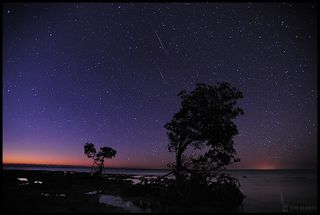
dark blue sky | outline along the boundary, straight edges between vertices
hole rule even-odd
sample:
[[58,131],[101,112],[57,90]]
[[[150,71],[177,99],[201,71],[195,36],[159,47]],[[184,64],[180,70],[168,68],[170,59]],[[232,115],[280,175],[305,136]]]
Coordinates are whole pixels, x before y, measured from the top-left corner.
[[118,152],[116,158],[107,162],[108,166],[161,168],[174,159],[167,149],[168,140],[163,125],[170,120],[179,107],[178,93],[183,89],[192,90],[199,81],[213,85],[221,81],[227,81],[244,93],[240,105],[246,114],[236,119],[240,134],[234,139],[241,162],[234,167],[247,168],[315,168],[317,161],[317,5],[297,3],[194,3],[188,4],[176,3],[116,3],[8,3],[3,5],[3,162],[26,163],[73,164],[91,165],[83,153],[84,142],[92,142],[99,147],[105,145],[115,148]]

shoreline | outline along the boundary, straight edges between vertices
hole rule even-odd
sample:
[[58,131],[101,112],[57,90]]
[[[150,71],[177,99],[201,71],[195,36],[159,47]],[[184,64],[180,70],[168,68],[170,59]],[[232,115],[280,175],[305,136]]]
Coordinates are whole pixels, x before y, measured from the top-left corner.
[[[127,212],[188,212],[192,211],[197,212],[205,212],[222,211],[207,204],[203,204],[184,208],[174,205],[165,208],[161,208],[160,203],[156,198],[145,193],[142,195],[136,195],[136,193],[130,191],[134,186],[134,179],[142,178],[137,175],[111,174],[105,175],[101,178],[91,177],[89,173],[58,171],[24,170],[3,170],[2,178],[3,182],[4,205],[2,212]],[[150,175],[150,176],[141,177],[147,179],[155,176]]]
[[[151,192],[147,190],[148,186],[142,186],[138,183],[143,179],[148,179],[156,178],[156,175],[122,174],[106,174],[99,178],[91,177],[89,173],[69,171],[35,170],[12,170],[4,169],[2,177],[3,181],[3,195],[4,203],[3,212],[111,212],[130,212],[130,209],[137,210],[136,206],[143,212],[221,212],[226,210],[218,209],[207,203],[195,206],[183,207],[174,205],[162,207],[158,205],[157,192]],[[260,170],[259,172],[248,174],[251,172],[240,172],[236,175],[239,179],[241,185],[240,189],[246,197],[243,201],[242,205],[236,209],[227,211],[228,212],[282,212],[283,208],[280,199],[280,191],[275,185],[281,186],[285,206],[316,206],[316,194],[314,189],[317,185],[315,172],[311,171],[306,173],[298,174],[290,171],[283,174],[276,174],[264,171],[268,173],[260,175]],[[113,201],[114,206],[104,203],[104,201]],[[17,178],[26,178],[28,181],[21,181]],[[313,212],[313,208],[308,211]],[[129,207],[125,206],[129,203]]]
[[97,195],[86,195],[85,193],[90,192],[98,188],[100,184],[98,180],[91,178],[90,174],[84,173],[57,171],[20,170],[3,170],[3,193],[5,197],[2,211],[5,212],[129,212],[122,208],[99,203]]

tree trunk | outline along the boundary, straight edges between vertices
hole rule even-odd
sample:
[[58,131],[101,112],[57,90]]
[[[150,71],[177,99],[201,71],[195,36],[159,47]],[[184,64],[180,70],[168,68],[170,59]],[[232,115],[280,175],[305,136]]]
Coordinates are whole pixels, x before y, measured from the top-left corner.
[[176,187],[179,189],[181,189],[183,185],[183,181],[182,168],[182,162],[181,158],[182,156],[182,152],[180,151],[178,151],[176,155],[176,167],[175,171],[176,183]]
[[100,176],[102,176],[104,165],[104,160],[101,160],[99,165],[98,174]]

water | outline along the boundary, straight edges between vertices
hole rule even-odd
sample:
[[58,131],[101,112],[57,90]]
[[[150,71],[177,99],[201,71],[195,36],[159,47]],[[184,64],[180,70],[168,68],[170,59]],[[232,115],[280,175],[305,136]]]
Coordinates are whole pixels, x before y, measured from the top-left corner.
[[287,212],[288,207],[293,212],[315,212],[317,205],[317,170],[240,170],[235,170],[233,171],[228,171],[232,176],[238,178],[241,185],[240,189],[246,197],[243,202],[242,208],[238,211],[249,212]]
[[[62,167],[56,166],[43,166],[29,165],[31,166],[25,165],[5,165],[4,164],[3,169],[22,170],[32,170],[53,171],[66,171],[81,172],[90,173],[91,171],[91,167],[66,167],[60,166]],[[104,173],[105,174],[116,174],[137,175],[144,176],[148,175],[161,176],[169,172],[168,170],[160,169],[137,169],[117,168],[105,168]]]
[[[135,213],[138,212],[143,212],[143,210],[136,206],[130,201],[126,201],[121,198],[122,197],[117,196],[102,194],[100,194],[99,198],[99,202],[102,203],[118,207],[120,207]],[[147,211],[145,212],[151,212],[149,211],[151,210]]]
[[119,196],[104,194],[100,194],[101,191],[93,190],[95,191],[92,191],[84,193],[86,195],[98,195],[99,197],[99,203],[101,203],[118,207],[125,209],[131,212],[151,212],[151,210],[149,209],[145,211],[135,205],[134,204],[133,202],[129,201],[123,199]]
[[[288,211],[301,212],[315,212],[317,208],[317,190],[318,186],[317,181],[317,170],[230,170],[226,172],[237,178],[240,182],[241,185],[240,189],[246,197],[243,202],[242,206],[239,208],[239,212],[284,212]],[[165,175],[169,170],[155,170],[133,169],[106,169],[104,174],[121,174],[136,175],[135,179],[139,180],[139,176],[153,175],[158,176]],[[8,167],[4,166],[4,169],[44,170],[61,171],[90,172],[90,168],[64,167],[42,167],[26,166],[20,167],[14,166]]]

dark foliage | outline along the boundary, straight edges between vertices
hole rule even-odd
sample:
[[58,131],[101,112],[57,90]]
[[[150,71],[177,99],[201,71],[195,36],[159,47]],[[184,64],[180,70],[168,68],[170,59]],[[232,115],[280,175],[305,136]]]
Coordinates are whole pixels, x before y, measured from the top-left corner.
[[104,166],[104,159],[106,158],[110,159],[116,155],[117,151],[109,147],[101,147],[99,152],[97,154],[95,147],[93,143],[86,143],[84,146],[84,152],[87,156],[89,158],[93,159],[93,165],[91,171],[91,175],[92,173],[94,168],[96,168],[95,175],[100,176],[102,175]]
[[[193,179],[187,180],[183,190],[176,189],[175,180],[166,178],[148,179],[142,181],[142,183],[130,186],[125,189],[122,194],[123,195],[131,198],[138,197],[139,201],[134,202],[139,206],[143,208],[148,207],[155,211],[173,212],[175,208],[179,211],[182,209],[205,207],[209,206],[221,211],[231,211],[239,207],[243,200],[244,196],[239,189],[240,185],[237,179],[231,177],[223,174],[221,174],[217,179],[217,181],[209,183],[199,183],[199,181]],[[143,201],[143,199],[147,199],[147,201]]]
[[[209,177],[217,177],[217,171],[222,169],[226,165],[240,161],[235,157],[236,152],[233,146],[234,143],[232,139],[238,132],[237,128],[233,121],[237,116],[243,114],[243,110],[235,105],[237,100],[243,97],[242,93],[238,90],[230,86],[230,84],[224,82],[215,86],[211,86],[204,84],[197,84],[196,89],[189,93],[184,90],[178,94],[182,100],[180,109],[173,117],[172,121],[166,124],[167,134],[170,141],[168,148],[169,152],[174,152],[176,156],[176,163],[170,165],[176,177],[176,183],[179,189],[183,187],[188,179],[193,178],[194,182],[196,177],[199,183],[205,183]],[[186,154],[188,149],[193,150],[192,153]]]

